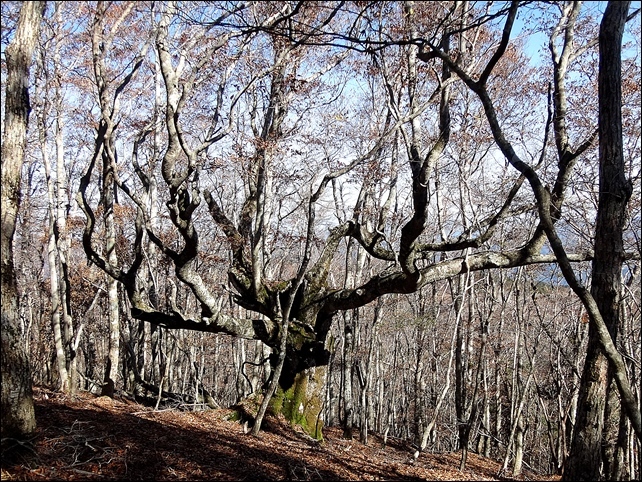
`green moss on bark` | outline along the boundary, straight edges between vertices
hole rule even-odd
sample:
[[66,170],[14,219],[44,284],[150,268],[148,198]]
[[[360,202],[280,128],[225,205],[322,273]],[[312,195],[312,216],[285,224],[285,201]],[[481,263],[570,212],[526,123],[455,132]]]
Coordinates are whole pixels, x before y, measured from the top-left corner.
[[270,402],[270,409],[274,414],[281,413],[291,424],[301,426],[306,433],[317,440],[323,440],[322,430],[323,424],[321,413],[323,405],[323,389],[326,372],[326,367],[314,367],[299,373],[295,378],[294,384],[285,392],[280,386]]

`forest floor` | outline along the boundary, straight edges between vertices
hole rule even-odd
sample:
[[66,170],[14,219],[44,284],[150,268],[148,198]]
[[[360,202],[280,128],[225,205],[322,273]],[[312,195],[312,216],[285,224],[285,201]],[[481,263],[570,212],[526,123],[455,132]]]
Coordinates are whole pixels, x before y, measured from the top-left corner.
[[2,458],[1,480],[326,480],[539,480],[558,481],[559,477],[525,473],[517,479],[498,476],[501,463],[469,453],[466,470],[459,472],[460,453],[421,453],[416,461],[410,444],[394,439],[384,446],[382,439],[375,435],[370,436],[367,446],[356,440],[343,439],[341,429],[324,427],[324,441],[319,443],[294,429],[282,419],[266,418],[263,431],[258,438],[245,434],[243,424],[230,420],[233,410],[223,409],[194,412],[153,409],[124,398],[99,397],[83,392],[71,398],[42,388],[36,388],[34,395],[38,426],[32,449],[25,451],[20,455]]

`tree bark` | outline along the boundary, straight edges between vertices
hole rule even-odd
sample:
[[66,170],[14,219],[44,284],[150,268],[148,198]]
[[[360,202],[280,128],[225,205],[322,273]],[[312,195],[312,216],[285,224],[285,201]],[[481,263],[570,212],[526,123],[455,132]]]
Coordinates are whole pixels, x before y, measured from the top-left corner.
[[[596,224],[595,249],[596,256],[593,261],[591,292],[611,337],[615,343],[619,321],[619,308],[621,288],[621,272],[624,255],[622,235],[626,219],[627,204],[632,192],[632,187],[625,175],[622,134],[621,103],[622,99],[621,80],[621,44],[630,2],[609,2],[602,20],[599,39],[600,57],[598,83],[599,105],[599,200]],[[589,347],[581,380],[578,417],[573,440],[564,475],[564,480],[597,480],[601,477],[602,445],[606,397],[609,380],[608,361],[603,352],[597,331],[592,323],[589,328]]]
[[[67,259],[68,253],[68,240],[66,224],[67,208],[69,204],[67,200],[63,123],[62,117],[64,110],[60,66],[60,60],[62,16],[62,7],[59,3],[55,10],[53,20],[54,26],[52,44],[47,43],[42,46],[48,50],[53,60],[52,68],[44,61],[38,61],[37,78],[41,79],[36,88],[36,94],[40,99],[37,111],[39,139],[46,179],[49,223],[47,255],[48,255],[51,309],[51,318],[58,371],[60,392],[71,394],[77,387],[77,360],[74,347],[74,328],[72,323],[70,302],[71,292]],[[52,168],[50,149],[48,143],[48,127],[52,116],[55,135],[55,177]],[[42,92],[37,88],[42,84]],[[49,99],[53,92],[53,100]]]
[[[572,259],[567,253],[563,243],[555,227],[556,219],[553,215],[553,211],[560,208],[558,201],[568,186],[567,178],[573,163],[565,159],[561,166],[553,193],[545,186],[534,168],[522,160],[517,154],[513,146],[507,139],[498,119],[496,110],[487,88],[487,81],[497,63],[506,51],[519,3],[514,1],[510,6],[507,20],[504,27],[503,36],[499,46],[478,80],[474,79],[442,51],[431,46],[437,56],[446,62],[468,87],[477,94],[482,104],[496,144],[510,164],[527,179],[535,196],[540,223],[537,229],[545,234],[565,280],[581,301],[588,313],[591,326],[597,334],[596,338],[613,369],[614,376],[627,414],[639,438],[642,433],[642,417],[627,377],[623,358],[616,348],[603,317],[594,298],[578,279],[571,263]],[[538,238],[534,235],[524,253],[530,258],[528,247],[542,248]],[[575,153],[568,153],[574,160],[591,142],[583,144]],[[467,269],[471,269],[470,262],[476,255],[468,259]],[[621,51],[621,35],[618,52]],[[620,259],[624,259],[623,253],[619,253]],[[621,131],[621,117],[618,118]]]
[[[61,321],[62,315],[60,280],[60,273],[58,259],[58,247],[56,241],[56,219],[55,198],[53,182],[51,178],[51,172],[50,163],[45,145],[46,141],[44,137],[40,140],[44,152],[43,158],[48,185],[49,221],[48,260],[50,272],[51,321],[54,337],[54,342],[59,379],[59,387],[60,391],[66,394],[70,393],[71,388],[68,368],[69,354],[66,349],[70,344]],[[43,118],[43,133],[46,120]]]
[[2,227],[0,237],[1,247],[1,302],[2,306],[1,325],[1,349],[0,362],[2,382],[1,395],[1,409],[3,417],[1,435],[3,440],[10,438],[24,440],[33,435],[36,425],[32,394],[30,363],[22,342],[18,317],[18,296],[16,276],[13,259],[13,242],[21,194],[21,170],[25,154],[26,135],[30,110],[28,87],[30,66],[46,2],[23,2],[14,38],[5,51],[7,72],[5,103],[5,122],[3,132],[1,154],[1,175]]
[[343,437],[349,439],[353,439],[354,408],[352,382],[353,357],[354,323],[353,317],[357,313],[344,313],[344,334],[343,349],[342,382],[341,387],[343,406]]

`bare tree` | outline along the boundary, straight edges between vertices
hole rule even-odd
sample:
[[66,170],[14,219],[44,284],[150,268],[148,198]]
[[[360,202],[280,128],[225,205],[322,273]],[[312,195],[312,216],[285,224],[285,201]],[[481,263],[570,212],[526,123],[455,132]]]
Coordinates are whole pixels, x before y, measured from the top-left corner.
[[1,405],[3,416],[2,430],[3,450],[5,439],[27,440],[35,431],[36,423],[33,405],[30,365],[22,343],[18,315],[18,291],[13,257],[14,253],[13,242],[21,195],[21,178],[29,114],[31,109],[29,98],[29,72],[46,2],[27,2],[22,5],[13,40],[5,51],[7,64],[7,78],[5,98],[5,115],[2,139],[2,226],[1,235],[2,301],[1,330],[2,348],[0,357],[2,374]]
[[[273,372],[267,398],[275,391],[281,407],[303,407],[308,428],[316,432],[325,367],[330,358],[326,341],[336,314],[358,309],[387,294],[416,292],[431,283],[484,270],[557,262],[589,309],[594,306],[583,288],[576,283],[571,263],[592,258],[591,251],[568,254],[556,230],[576,160],[592,146],[594,134],[590,128],[571,143],[566,137],[563,71],[564,53],[556,60],[560,71],[552,83],[552,117],[519,146],[530,159],[525,163],[505,133],[524,113],[494,101],[525,60],[509,41],[519,2],[495,11],[471,8],[466,1],[449,4],[383,2],[368,5],[356,15],[342,4],[270,3],[231,6],[218,4],[200,22],[179,23],[190,16],[169,4],[165,10],[152,12],[157,22],[149,29],[164,84],[164,115],[160,127],[143,118],[131,123],[139,128],[130,145],[133,165],[148,132],[163,130],[164,149],[156,166],[165,203],[164,231],[152,222],[143,184],[113,167],[114,181],[133,208],[130,258],[114,263],[95,244],[95,215],[89,188],[95,163],[122,128],[115,118],[103,119],[94,154],[81,184],[80,201],[88,219],[83,243],[90,260],[124,286],[134,318],[164,328],[220,333],[260,341],[272,348]],[[487,133],[517,173],[505,168],[499,181],[487,187],[497,194],[488,205],[467,209],[473,198],[454,204],[444,193],[437,176],[462,132],[459,120],[471,113],[453,98],[453,84],[461,82],[476,95],[465,98],[485,112]],[[339,106],[340,88],[323,91],[324,74],[339,72],[351,49],[366,53],[351,72],[366,73],[381,97],[371,121],[353,135],[329,140],[316,132],[344,121],[341,110],[368,115],[351,105]],[[172,277],[195,304],[170,296],[166,308],[153,303],[144,271],[146,236],[172,268]],[[208,282],[203,238],[214,228],[224,235],[229,249],[228,286]],[[368,258],[368,272],[353,285],[337,281],[338,262],[347,240],[357,243]],[[346,178],[361,183],[349,196],[353,214],[328,221],[328,204]],[[253,319],[230,314],[222,303],[230,296],[237,305],[258,315]],[[554,125],[558,169],[547,160],[548,129]],[[432,229],[432,215],[449,216],[443,233]],[[552,170],[551,190],[547,190],[537,170]],[[536,226],[530,230],[512,231],[524,216]],[[394,35],[381,29],[383,15],[395,24]],[[437,196],[446,196],[448,210],[434,209]],[[489,24],[507,18],[501,33]],[[197,99],[208,99],[209,109],[199,111]],[[536,199],[520,190],[527,180]],[[626,379],[619,377],[618,386],[626,393]],[[590,314],[599,326],[599,313],[591,308]],[[503,228],[511,238],[500,243]],[[319,112],[322,104],[333,116]],[[528,134],[524,126],[515,136]],[[547,240],[554,253],[544,250]],[[173,20],[182,28],[169,28]],[[477,199],[490,199],[479,191]]]
[[[593,480],[599,477],[602,460],[605,409],[615,402],[607,396],[607,388],[612,379],[626,379],[625,366],[618,358],[609,353],[604,340],[608,336],[615,343],[619,326],[622,282],[622,267],[624,260],[623,232],[626,221],[627,205],[632,193],[632,183],[626,178],[622,134],[622,94],[621,49],[624,27],[627,20],[630,2],[609,2],[601,22],[599,39],[600,53],[599,76],[599,202],[596,221],[595,250],[598,255],[593,259],[591,294],[602,317],[604,326],[591,325],[589,331],[589,345],[584,366],[579,396],[579,411],[569,457],[566,462],[564,476],[565,480]],[[623,408],[630,418],[638,437],[641,438],[640,411],[631,394],[622,391],[622,382],[618,380]],[[613,457],[605,463],[609,480],[619,480],[621,475],[609,470],[613,462]]]
[[[73,394],[78,384],[78,364],[77,351],[82,325],[75,331],[71,311],[71,288],[69,262],[69,235],[67,227],[67,219],[69,211],[68,177],[65,166],[65,143],[63,127],[65,111],[63,93],[63,77],[61,55],[63,40],[62,28],[63,4],[57,2],[53,15],[53,29],[39,49],[37,74],[39,78],[36,87],[36,112],[38,120],[38,135],[47,184],[47,197],[49,221],[47,256],[50,274],[51,318],[61,392]],[[50,122],[55,126],[53,154],[50,144],[48,126]],[[55,169],[52,169],[52,158],[55,158]]]

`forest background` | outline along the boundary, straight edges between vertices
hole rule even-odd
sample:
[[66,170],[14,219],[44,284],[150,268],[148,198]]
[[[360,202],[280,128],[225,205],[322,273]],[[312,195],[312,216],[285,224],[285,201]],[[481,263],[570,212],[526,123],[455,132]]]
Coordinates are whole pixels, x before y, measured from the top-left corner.
[[[244,404],[253,413],[255,434],[267,409],[277,411],[319,438],[324,425],[342,425],[345,437],[366,441],[370,432],[412,440],[421,451],[462,450],[462,467],[468,450],[499,459],[516,476],[524,466],[574,479],[635,479],[640,473],[640,7],[624,2],[290,2],[2,2],[3,415],[24,421],[3,426],[3,441],[32,432],[28,404],[31,382],[72,394],[79,389],[110,396],[120,392],[189,410]],[[547,39],[536,54],[529,40],[534,35]]]

